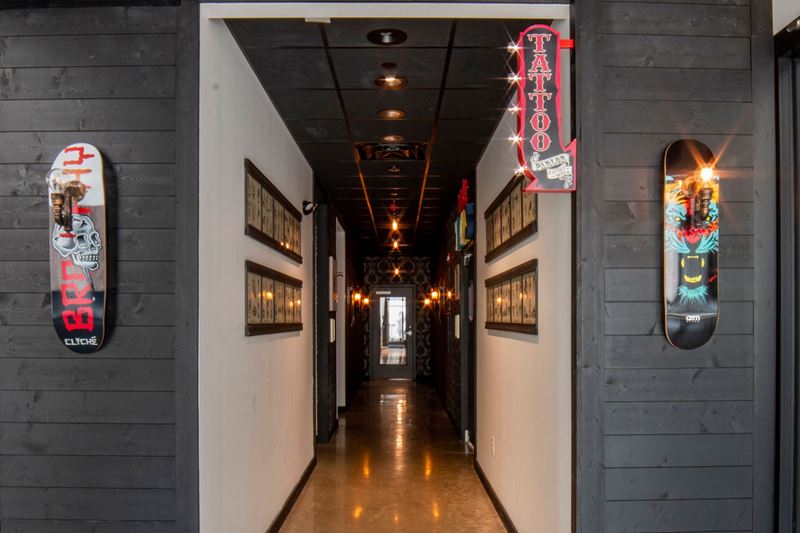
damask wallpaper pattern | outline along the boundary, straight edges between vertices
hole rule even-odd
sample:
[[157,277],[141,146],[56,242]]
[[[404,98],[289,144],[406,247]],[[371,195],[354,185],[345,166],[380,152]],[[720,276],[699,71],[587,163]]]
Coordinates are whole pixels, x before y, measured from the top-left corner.
[[[431,316],[423,307],[425,292],[429,290],[431,281],[431,257],[364,257],[364,276],[365,290],[368,295],[373,285],[415,285],[417,298],[416,303],[415,344],[416,352],[416,377],[431,377]],[[369,377],[371,372],[370,365],[370,320],[364,320],[364,376]],[[400,274],[395,276],[395,268],[399,268]]]

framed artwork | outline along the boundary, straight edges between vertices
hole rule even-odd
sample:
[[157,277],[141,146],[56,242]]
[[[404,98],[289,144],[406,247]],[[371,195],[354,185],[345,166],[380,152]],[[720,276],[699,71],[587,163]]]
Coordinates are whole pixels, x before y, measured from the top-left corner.
[[530,182],[524,175],[516,175],[505,187],[485,211],[484,216],[486,223],[486,248],[485,261],[489,262],[527,238],[535,234],[538,230],[537,207],[537,194],[523,191]]
[[485,327],[489,329],[493,329],[533,334],[538,334],[537,306],[538,294],[538,260],[534,259],[486,280],[487,313]]
[[301,247],[301,230],[302,214],[288,200],[249,159],[245,159],[245,234],[282,253],[302,264]]
[[250,261],[245,261],[246,285],[246,322],[245,335],[249,336],[267,334],[288,331],[302,330],[302,317],[301,313],[302,297],[302,281]]

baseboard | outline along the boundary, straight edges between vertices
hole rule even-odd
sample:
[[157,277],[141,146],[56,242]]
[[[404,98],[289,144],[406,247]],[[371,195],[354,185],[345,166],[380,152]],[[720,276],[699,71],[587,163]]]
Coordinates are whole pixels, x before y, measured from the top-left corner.
[[517,530],[512,521],[509,515],[503,506],[485,474],[476,459],[474,462],[474,467],[478,476],[488,495],[494,507],[506,529],[510,533],[517,533]]
[[316,453],[302,474],[300,479],[286,501],[278,514],[268,529],[266,533],[277,533],[285,521],[316,465],[317,462]]

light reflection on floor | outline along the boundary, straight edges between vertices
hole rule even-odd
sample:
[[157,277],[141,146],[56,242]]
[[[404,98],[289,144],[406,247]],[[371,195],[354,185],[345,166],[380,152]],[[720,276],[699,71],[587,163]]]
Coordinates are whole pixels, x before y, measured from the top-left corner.
[[281,530],[289,532],[347,532],[354,531],[377,532],[500,532],[505,531],[473,469],[473,457],[456,438],[455,432],[432,387],[402,380],[384,380],[365,383],[346,415],[341,418],[338,432],[330,444],[318,446],[318,464]]

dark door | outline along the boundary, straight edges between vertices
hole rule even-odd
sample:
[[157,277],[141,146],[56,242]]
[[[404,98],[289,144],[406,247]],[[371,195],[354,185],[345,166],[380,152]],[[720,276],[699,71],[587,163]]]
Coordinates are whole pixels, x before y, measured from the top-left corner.
[[398,378],[414,379],[415,346],[414,337],[415,311],[414,288],[409,286],[379,286],[373,288],[371,311],[371,374],[373,379]]

